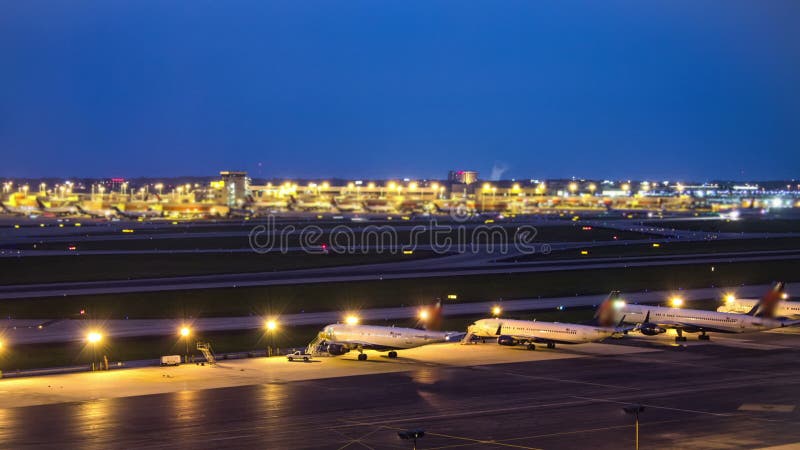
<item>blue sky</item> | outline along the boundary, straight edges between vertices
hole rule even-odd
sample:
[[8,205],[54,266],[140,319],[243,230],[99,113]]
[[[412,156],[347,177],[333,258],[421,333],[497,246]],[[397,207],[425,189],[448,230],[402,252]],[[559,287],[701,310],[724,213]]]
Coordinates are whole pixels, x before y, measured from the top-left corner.
[[487,175],[494,167],[505,168],[504,177],[583,177],[685,179],[770,179],[800,177],[800,2],[794,1],[405,1],[102,1],[13,1],[0,3],[0,176],[130,176],[209,175],[221,169],[244,170],[266,177],[443,177],[450,168],[476,169]]

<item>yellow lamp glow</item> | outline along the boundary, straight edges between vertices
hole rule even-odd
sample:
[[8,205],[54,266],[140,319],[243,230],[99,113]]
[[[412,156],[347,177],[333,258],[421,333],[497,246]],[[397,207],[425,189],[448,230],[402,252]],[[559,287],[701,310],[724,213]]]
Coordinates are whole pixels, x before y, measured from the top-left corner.
[[359,322],[360,321],[358,317],[354,315],[348,315],[345,319],[345,323],[349,325],[357,325]]

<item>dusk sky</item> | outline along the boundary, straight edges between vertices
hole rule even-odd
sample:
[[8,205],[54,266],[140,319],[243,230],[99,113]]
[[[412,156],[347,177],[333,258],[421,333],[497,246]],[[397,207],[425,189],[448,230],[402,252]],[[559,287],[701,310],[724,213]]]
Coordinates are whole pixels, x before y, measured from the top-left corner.
[[0,4],[0,176],[134,176],[211,175],[222,169],[247,170],[255,177],[444,177],[448,169],[476,169],[487,178],[495,166],[504,178],[555,177],[690,179],[775,179],[800,177],[800,2],[796,0],[744,1],[278,1],[102,1],[7,1]]

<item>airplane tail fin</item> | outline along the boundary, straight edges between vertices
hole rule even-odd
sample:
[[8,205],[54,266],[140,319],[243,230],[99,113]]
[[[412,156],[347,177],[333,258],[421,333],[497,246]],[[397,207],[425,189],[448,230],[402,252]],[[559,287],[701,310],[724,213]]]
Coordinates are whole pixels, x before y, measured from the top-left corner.
[[598,307],[593,318],[592,323],[596,325],[607,327],[612,327],[616,325],[614,308],[617,303],[622,301],[620,291],[614,290],[607,297]]
[[783,299],[785,291],[785,282],[779,281],[774,283],[770,290],[762,296],[756,304],[747,314],[752,316],[772,318],[776,317],[776,313],[779,302]]
[[435,304],[429,307],[422,309],[420,313],[420,319],[424,324],[424,328],[427,330],[436,331],[440,331],[442,327],[443,313],[443,308],[441,300],[437,300]]

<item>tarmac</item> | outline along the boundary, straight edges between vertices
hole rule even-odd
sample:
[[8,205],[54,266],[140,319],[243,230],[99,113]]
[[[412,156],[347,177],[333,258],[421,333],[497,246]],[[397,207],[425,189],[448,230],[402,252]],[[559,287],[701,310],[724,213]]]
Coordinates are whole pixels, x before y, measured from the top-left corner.
[[634,421],[621,408],[641,403],[640,432],[641,448],[745,449],[756,448],[796,448],[800,443],[800,338],[798,329],[733,336],[713,335],[710,343],[692,339],[685,345],[675,346],[672,336],[632,336],[606,342],[527,351],[522,347],[502,347],[492,343],[470,345],[440,344],[400,352],[400,358],[392,360],[370,351],[368,361],[358,362],[353,354],[304,363],[277,357],[222,362],[218,367],[187,365],[0,380],[0,441],[5,448],[331,448],[408,449],[412,443],[398,439],[398,430],[425,429],[425,436],[417,443],[420,449],[464,448],[497,449],[607,449],[634,448]]

